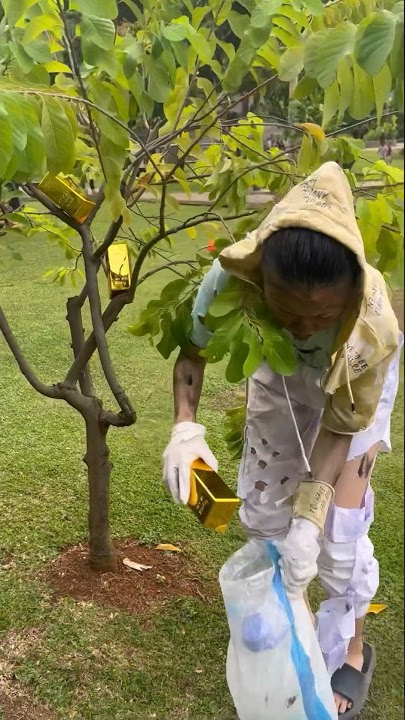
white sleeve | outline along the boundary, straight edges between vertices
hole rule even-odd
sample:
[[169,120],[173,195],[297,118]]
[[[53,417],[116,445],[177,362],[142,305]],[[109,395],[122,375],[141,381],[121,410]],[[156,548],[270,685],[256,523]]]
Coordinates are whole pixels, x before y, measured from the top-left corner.
[[224,287],[230,275],[231,274],[223,269],[217,257],[212,266],[205,276],[199,288],[192,311],[193,327],[190,337],[190,341],[195,345],[201,348],[205,348],[213,334],[204,326],[204,319],[210,305],[214,298]]

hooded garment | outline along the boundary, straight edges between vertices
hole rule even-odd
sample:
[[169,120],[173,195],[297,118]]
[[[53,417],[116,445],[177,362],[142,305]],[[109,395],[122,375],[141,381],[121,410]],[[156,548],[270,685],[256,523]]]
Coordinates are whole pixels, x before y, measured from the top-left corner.
[[389,300],[384,279],[380,272],[366,262],[362,237],[356,222],[351,189],[343,171],[336,162],[327,162],[310,176],[291,190],[271,211],[255,231],[251,232],[242,240],[224,249],[219,256],[220,265],[231,274],[260,286],[262,282],[261,262],[264,241],[275,232],[283,228],[292,227],[307,228],[324,233],[341,243],[355,254],[362,270],[362,292],[359,304],[349,310],[343,320],[332,349],[331,365],[322,380],[322,387],[326,396],[326,401],[322,422],[324,427],[336,433],[351,434],[364,430],[372,424],[388,366],[399,345],[399,330],[397,320]]

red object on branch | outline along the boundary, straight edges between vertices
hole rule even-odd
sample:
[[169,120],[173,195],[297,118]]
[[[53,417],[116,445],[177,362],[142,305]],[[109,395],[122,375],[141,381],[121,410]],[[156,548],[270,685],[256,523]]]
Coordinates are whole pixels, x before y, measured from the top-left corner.
[[207,248],[209,252],[214,252],[216,250],[215,245],[215,244],[214,240],[209,240],[208,243]]

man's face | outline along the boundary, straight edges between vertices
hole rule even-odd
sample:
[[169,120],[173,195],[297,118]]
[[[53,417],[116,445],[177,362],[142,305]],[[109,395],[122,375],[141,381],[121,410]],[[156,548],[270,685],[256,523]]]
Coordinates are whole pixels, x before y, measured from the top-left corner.
[[264,286],[264,294],[267,307],[278,322],[296,338],[302,340],[307,339],[317,332],[329,328],[349,310],[359,297],[359,290],[355,289],[346,281],[341,281],[331,286],[308,289],[298,286],[294,287],[285,283],[273,273],[269,273],[265,279]]

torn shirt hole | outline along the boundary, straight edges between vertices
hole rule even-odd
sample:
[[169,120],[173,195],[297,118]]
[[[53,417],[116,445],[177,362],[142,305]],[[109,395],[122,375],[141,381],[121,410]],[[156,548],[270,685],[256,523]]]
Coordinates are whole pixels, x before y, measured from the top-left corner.
[[263,460],[259,460],[258,462],[258,466],[262,469],[264,469],[267,465],[267,463]]
[[262,491],[267,487],[267,483],[261,480],[255,482],[255,489]]

